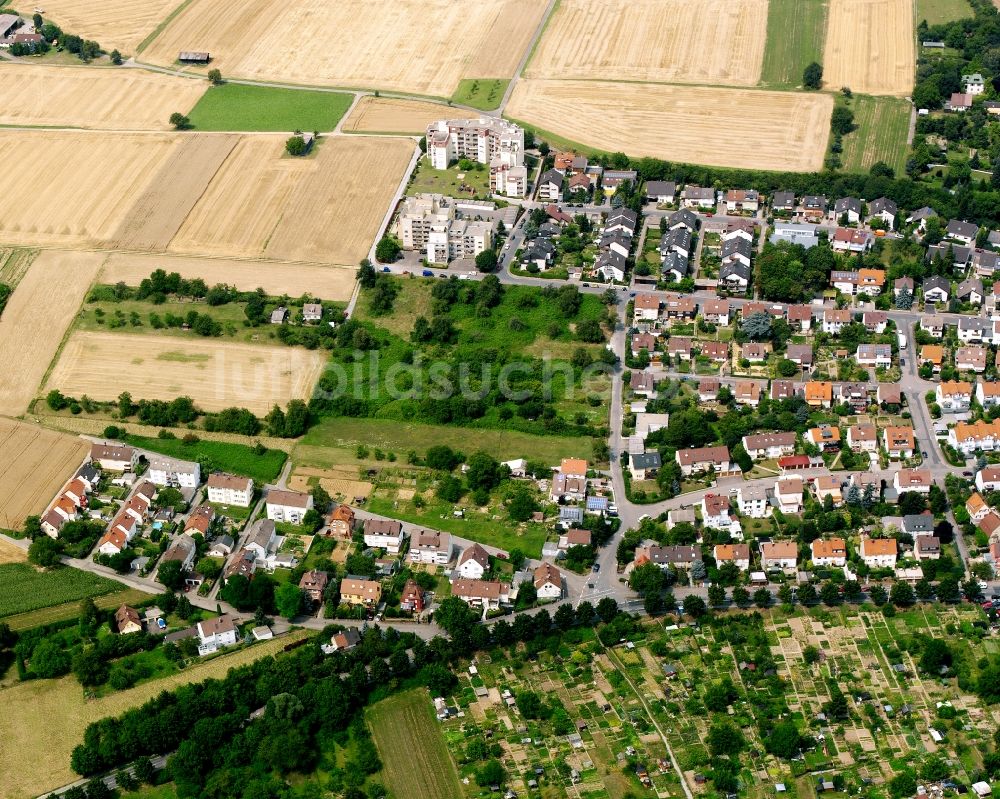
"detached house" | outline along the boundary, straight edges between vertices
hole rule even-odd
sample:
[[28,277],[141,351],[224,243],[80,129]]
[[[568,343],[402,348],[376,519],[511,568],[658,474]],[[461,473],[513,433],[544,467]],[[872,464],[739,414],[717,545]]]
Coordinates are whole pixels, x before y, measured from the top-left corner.
[[510,603],[510,584],[495,581],[459,579],[452,583],[452,594],[473,607],[481,608],[485,611],[495,610]]
[[870,232],[862,229],[844,228],[837,228],[831,240],[831,245],[834,251],[840,252],[859,253],[867,252],[873,246],[874,238]]
[[749,190],[735,189],[727,191],[724,198],[727,211],[731,213],[749,212],[754,214],[759,209],[760,201],[759,193],[755,190]]
[[929,469],[901,469],[893,476],[893,487],[898,494],[909,492],[924,494],[929,494],[933,479]]
[[452,544],[450,534],[446,532],[422,530],[412,537],[409,553],[409,561],[415,563],[424,563],[445,565],[451,561]]
[[775,483],[775,496],[782,513],[797,513],[801,511],[803,504],[803,496],[804,484],[802,478],[793,476],[779,478]]
[[830,408],[832,404],[833,390],[832,383],[824,381],[810,381],[805,384],[804,394],[807,404],[813,407],[819,407]]
[[735,520],[731,513],[729,495],[723,495],[708,493],[703,497],[701,504],[703,526],[709,529],[731,531]]
[[702,310],[702,314],[705,321],[709,323],[724,326],[730,325],[730,303],[728,299],[720,299],[718,300],[707,300],[704,304]]
[[390,555],[398,555],[401,549],[405,535],[401,523],[395,520],[385,519],[367,519],[363,521],[364,546],[379,549],[383,549]]
[[886,451],[891,459],[913,458],[915,447],[914,428],[906,426],[890,426],[883,429],[883,437]]
[[481,580],[490,567],[489,555],[483,547],[477,543],[473,543],[463,551],[458,560],[455,572],[460,578],[475,580]]
[[978,471],[975,478],[975,485],[980,492],[986,492],[1000,490],[1000,466],[987,466],[983,469]]
[[660,302],[658,296],[651,294],[637,294],[634,300],[634,322],[637,324],[641,322],[655,322],[659,319],[660,313]]
[[841,310],[837,309],[827,309],[824,313],[822,327],[824,333],[835,335],[839,335],[843,327],[850,324],[852,320],[850,311],[845,309]]
[[103,471],[125,472],[133,472],[138,464],[139,452],[135,448],[112,442],[93,443],[90,452],[90,461],[98,464]]
[[862,205],[859,199],[852,197],[845,197],[835,201],[833,212],[834,217],[837,221],[841,221],[846,216],[846,224],[856,224],[860,221],[862,209]]
[[301,492],[279,489],[270,489],[267,494],[266,501],[266,513],[268,519],[277,522],[285,522],[295,524],[301,524],[308,510],[313,509],[313,499],[311,495]]
[[381,599],[382,589],[380,582],[354,577],[346,577],[341,581],[340,588],[341,603],[349,605],[373,607],[378,605]]
[[809,429],[806,433],[804,437],[809,443],[817,447],[821,450],[827,451],[840,450],[840,445],[841,437],[839,428],[828,425],[823,425],[819,427]]
[[956,368],[960,371],[970,371],[981,374],[985,371],[987,363],[987,350],[981,346],[966,346],[960,348],[956,351],[955,362]]
[[833,538],[826,540],[817,539],[811,543],[812,561],[814,566],[828,566],[841,567],[845,565],[847,556],[846,544],[843,538]]
[[786,455],[794,454],[796,441],[796,432],[775,432],[743,436],[742,442],[745,449],[752,459],[757,460],[768,458],[776,458]]
[[858,364],[863,366],[889,369],[892,365],[892,349],[890,345],[886,344],[859,344],[855,357]]
[[716,205],[716,194],[714,189],[710,187],[701,187],[689,185],[682,191],[681,198],[681,203],[684,208],[691,208],[714,209]]
[[926,278],[923,282],[922,287],[924,303],[948,303],[951,292],[951,285],[949,280],[937,275]]
[[676,451],[675,457],[683,475],[687,476],[712,469],[716,472],[729,472],[732,468],[729,451],[725,446],[713,446],[715,447],[693,448]]
[[776,570],[787,571],[796,571],[798,560],[798,547],[793,541],[781,541],[779,542],[766,542],[761,544],[761,567],[766,571]]
[[970,247],[975,243],[978,235],[979,229],[978,225],[964,221],[958,220],[950,220],[946,226],[945,235],[947,239],[953,240]]
[[879,219],[884,222],[888,230],[893,230],[895,227],[896,218],[898,214],[898,208],[895,202],[885,197],[881,197],[869,203],[866,221],[869,225],[875,219]]
[[546,562],[534,569],[533,578],[536,594],[539,599],[559,599],[562,595],[562,574],[556,567]]
[[938,384],[935,390],[936,402],[944,413],[954,413],[963,412],[969,409],[973,391],[971,383],[961,381],[949,381]]
[[737,501],[739,512],[743,515],[750,518],[764,518],[771,513],[771,508],[766,487],[762,486],[741,486],[737,491]]
[[983,302],[985,295],[983,284],[979,277],[974,277],[961,281],[956,288],[956,297],[961,302],[979,306]]
[[847,439],[849,447],[856,452],[866,452],[871,453],[876,452],[878,447],[876,426],[870,424],[855,424],[848,429]]
[[726,563],[731,562],[735,563],[740,571],[748,571],[750,567],[750,554],[749,545],[745,544],[719,544],[714,547],[713,553],[717,566],[721,566]]
[[883,539],[873,539],[866,536],[861,537],[860,555],[867,566],[874,569],[895,568],[897,555],[897,541],[891,538]]

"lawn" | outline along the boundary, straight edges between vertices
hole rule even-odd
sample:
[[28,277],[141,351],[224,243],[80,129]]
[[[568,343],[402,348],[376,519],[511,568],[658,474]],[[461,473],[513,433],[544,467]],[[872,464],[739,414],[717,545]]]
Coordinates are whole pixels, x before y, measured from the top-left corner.
[[426,157],[422,157],[418,163],[406,193],[410,196],[423,193],[438,193],[454,197],[490,199],[489,172],[485,165],[477,164],[472,169],[464,170],[454,166],[446,170],[434,169]]
[[966,0],[915,0],[915,20],[918,25],[922,21],[926,21],[930,26],[973,17],[973,10]]
[[278,477],[288,456],[284,451],[269,449],[262,454],[257,454],[252,447],[240,444],[205,440],[188,443],[180,439],[127,436],[128,442],[134,446],[176,458],[201,462],[204,471],[223,471],[250,477],[258,484],[270,482]]
[[294,451],[294,462],[323,468],[344,463],[347,459],[322,451],[327,448],[347,449],[353,451],[359,444],[404,456],[410,450],[422,455],[430,447],[444,443],[469,454],[478,450],[484,450],[503,460],[526,457],[554,464],[567,457],[592,458],[592,440],[585,437],[540,436],[514,431],[457,427],[378,419],[354,418],[325,419],[309,430]]
[[461,80],[459,85],[451,99],[454,104],[470,106],[481,110],[490,111],[495,109],[500,105],[509,83],[509,79],[479,79],[472,78]]
[[333,130],[352,104],[352,95],[333,92],[252,86],[227,83],[209,88],[188,115],[195,129],[205,131],[317,131],[324,132]]
[[429,697],[425,689],[417,689],[384,699],[368,709],[366,713],[367,721],[384,766],[382,774],[391,794],[398,797],[419,797],[423,799],[462,799],[463,792],[454,763],[449,755],[440,727],[433,714]]
[[[68,601],[63,603],[50,606],[5,617],[4,622],[14,631],[24,630],[78,617],[80,605],[79,601]],[[149,593],[135,589],[128,589],[123,591],[116,591],[95,597],[95,604],[100,609],[116,609],[123,604],[138,604],[150,597]]]
[[772,87],[801,87],[804,68],[813,62],[822,62],[828,4],[828,0],[770,0],[769,4],[766,46],[761,75],[761,85]]
[[0,618],[80,600],[88,596],[94,597],[122,590],[122,584],[110,579],[69,567],[60,567],[43,572],[26,563],[0,564]]
[[904,175],[908,148],[907,141],[911,109],[906,99],[855,95],[849,103],[854,115],[855,130],[843,138],[842,168],[846,172],[867,173],[875,162],[882,161],[894,169],[897,177]]

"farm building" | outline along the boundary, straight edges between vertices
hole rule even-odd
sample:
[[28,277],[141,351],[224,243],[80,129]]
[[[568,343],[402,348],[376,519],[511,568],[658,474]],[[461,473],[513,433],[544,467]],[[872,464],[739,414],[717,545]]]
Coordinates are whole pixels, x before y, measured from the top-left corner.
[[210,53],[206,51],[180,51],[178,57],[179,62],[187,64],[207,64],[211,60]]

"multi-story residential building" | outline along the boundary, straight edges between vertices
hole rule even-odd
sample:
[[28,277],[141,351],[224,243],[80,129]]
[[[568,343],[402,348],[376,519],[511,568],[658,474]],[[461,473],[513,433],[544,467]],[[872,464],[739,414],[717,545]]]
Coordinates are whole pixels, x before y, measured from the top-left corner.
[[990,507],[978,491],[972,494],[966,502],[965,506],[968,513],[973,522],[977,523],[990,512]]
[[382,590],[381,584],[375,581],[351,577],[346,577],[340,583],[340,595],[342,604],[355,605],[374,606],[378,604],[381,598]]
[[786,476],[778,479],[775,484],[775,495],[782,513],[797,513],[801,511],[803,504],[803,492],[804,484],[802,478],[795,476]]
[[895,539],[891,538],[873,539],[866,536],[861,537],[860,555],[868,568],[895,568],[897,556],[897,543]]
[[683,475],[687,476],[695,473],[707,471],[712,468],[716,472],[727,472],[732,470],[729,451],[725,446],[713,446],[715,447],[694,448],[677,451],[675,457]]
[[730,509],[730,503],[728,495],[723,495],[708,493],[702,499],[701,506],[703,523],[706,528],[718,530],[730,530],[734,521]]
[[976,399],[984,409],[988,409],[1000,405],[1000,383],[996,382],[987,382],[979,381],[976,386]]
[[964,454],[969,455],[978,450],[989,452],[1000,447],[1000,419],[989,422],[982,420],[970,423],[959,422],[949,430],[948,441],[950,445]]
[[944,413],[955,413],[968,411],[973,393],[973,388],[970,383],[963,381],[947,381],[939,384],[935,390],[936,402]]
[[770,514],[772,509],[770,505],[766,487],[756,485],[754,486],[741,486],[737,492],[738,509],[741,514],[750,518],[764,518]]
[[200,483],[200,465],[196,462],[189,462],[161,456],[153,456],[149,458],[146,478],[156,485],[178,488],[197,488]]
[[883,429],[883,438],[886,451],[890,458],[895,459],[913,457],[915,448],[914,428],[907,426],[890,426]]
[[975,482],[977,488],[980,492],[984,492],[1000,490],[1000,466],[987,466],[976,473]]
[[434,169],[446,169],[454,161],[465,158],[489,165],[490,171],[490,185],[492,193],[515,197],[524,197],[528,176],[524,161],[524,132],[519,126],[498,117],[481,117],[476,119],[439,120],[430,124],[426,131],[427,156]]
[[893,475],[893,488],[899,494],[910,492],[925,494],[929,494],[931,485],[933,484],[933,478],[929,469],[901,469]]
[[765,571],[772,570],[793,571],[797,568],[798,556],[798,548],[794,541],[779,541],[777,542],[766,542],[761,544],[761,566]]
[[266,498],[266,511],[267,519],[277,522],[288,522],[294,524],[301,524],[308,510],[313,509],[313,499],[311,495],[306,493],[280,489],[269,489]]
[[105,471],[126,472],[134,471],[139,459],[139,452],[134,448],[114,442],[106,442],[102,443],[92,443],[90,457],[91,462],[99,464],[100,468]]
[[847,553],[845,540],[841,538],[833,538],[828,540],[816,539],[811,544],[812,561],[814,566],[830,566],[841,567],[846,564]]
[[422,530],[412,537],[409,553],[409,561],[416,563],[428,563],[445,565],[451,561],[452,544],[449,532]]
[[824,313],[822,327],[823,332],[828,334],[839,335],[843,327],[851,323],[851,314],[849,310],[828,309]]
[[956,351],[955,360],[955,366],[960,371],[969,371],[981,374],[986,370],[988,352],[985,347],[976,345],[962,346]]
[[209,477],[207,483],[207,496],[209,502],[228,506],[249,507],[253,497],[253,482],[251,478],[238,476],[221,472],[214,472]]
[[452,199],[439,194],[422,194],[404,199],[396,223],[396,232],[404,249],[410,249],[423,252],[431,263],[445,264],[457,258],[472,258],[493,246],[494,222],[474,218],[478,212],[493,211],[494,203],[477,203]]
[[397,555],[402,547],[405,536],[401,523],[397,520],[385,519],[365,519],[363,525],[364,542],[367,547],[383,549],[390,555]]
[[856,452],[876,452],[878,447],[877,436],[877,430],[875,426],[871,424],[857,424],[852,426],[848,429],[847,438],[848,444],[851,449]]
[[794,454],[796,442],[796,434],[792,432],[775,432],[750,435],[744,436],[742,440],[744,448],[753,460],[768,458],[775,458],[787,455]]
[[473,607],[481,608],[485,611],[498,609],[510,603],[510,584],[497,581],[488,581],[472,579],[460,579],[453,582],[451,588],[452,594]]

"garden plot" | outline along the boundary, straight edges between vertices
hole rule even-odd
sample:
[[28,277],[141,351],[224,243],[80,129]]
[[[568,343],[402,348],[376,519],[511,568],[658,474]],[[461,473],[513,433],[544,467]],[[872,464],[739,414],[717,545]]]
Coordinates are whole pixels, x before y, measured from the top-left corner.
[[[307,0],[193,0],[143,52],[143,59],[165,66],[173,65],[179,51],[187,49],[211,51],[211,65],[226,74],[247,78],[305,84],[386,89],[449,97],[463,78],[510,78],[542,17],[546,5],[535,0],[485,0],[472,4],[455,3],[450,0]],[[274,42],[292,42],[296,45],[276,48]]]

